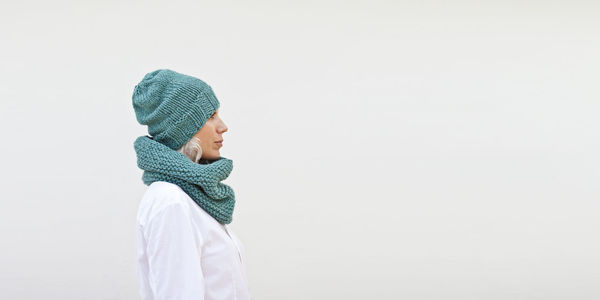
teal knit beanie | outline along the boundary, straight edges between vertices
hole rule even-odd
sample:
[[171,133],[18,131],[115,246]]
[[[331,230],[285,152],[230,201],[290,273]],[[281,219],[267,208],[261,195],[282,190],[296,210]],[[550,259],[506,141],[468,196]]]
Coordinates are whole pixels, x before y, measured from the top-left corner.
[[219,102],[208,84],[197,78],[167,69],[160,69],[146,74],[142,80],[135,86],[132,98],[132,102],[137,120],[140,124],[148,126],[148,133],[157,141],[175,150],[182,146],[198,132],[208,119],[219,107]]

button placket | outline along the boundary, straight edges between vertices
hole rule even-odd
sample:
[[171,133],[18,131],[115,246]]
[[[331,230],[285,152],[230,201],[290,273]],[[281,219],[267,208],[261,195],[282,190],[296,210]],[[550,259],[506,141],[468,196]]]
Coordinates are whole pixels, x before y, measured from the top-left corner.
[[242,263],[242,260],[240,250],[237,244],[229,232],[228,228],[224,225],[221,226],[225,229],[225,230],[230,239],[235,247],[237,251],[240,263]]

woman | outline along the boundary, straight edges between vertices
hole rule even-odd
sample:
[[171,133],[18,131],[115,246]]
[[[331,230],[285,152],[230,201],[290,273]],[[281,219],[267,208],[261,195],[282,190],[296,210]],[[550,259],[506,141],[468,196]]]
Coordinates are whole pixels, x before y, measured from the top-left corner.
[[132,101],[138,123],[147,125],[150,136],[139,136],[134,143],[138,165],[143,171],[142,180],[148,187],[140,203],[137,216],[137,274],[142,299],[250,299],[246,273],[244,250],[240,241],[226,225],[231,222],[235,201],[233,189],[221,182],[232,172],[232,161],[220,156],[219,150],[222,146],[223,135],[228,129],[219,115],[219,103],[210,86],[197,78],[165,69],[149,72],[134,89]]

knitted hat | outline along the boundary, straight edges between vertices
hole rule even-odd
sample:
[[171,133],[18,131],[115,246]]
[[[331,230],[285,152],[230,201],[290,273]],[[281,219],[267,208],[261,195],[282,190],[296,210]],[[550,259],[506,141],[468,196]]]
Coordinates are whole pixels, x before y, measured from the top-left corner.
[[132,102],[137,120],[140,124],[148,126],[148,133],[157,141],[175,150],[182,146],[198,132],[208,119],[219,107],[219,103],[210,86],[200,79],[167,69],[159,69],[145,75],[143,79],[135,87],[132,98]]

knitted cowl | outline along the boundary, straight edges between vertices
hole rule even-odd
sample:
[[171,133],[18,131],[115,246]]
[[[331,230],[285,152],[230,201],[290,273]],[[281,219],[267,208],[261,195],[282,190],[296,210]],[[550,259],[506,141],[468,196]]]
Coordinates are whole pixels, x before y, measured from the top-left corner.
[[208,164],[199,164],[192,161],[183,154],[172,149],[148,136],[139,136],[133,144],[137,155],[137,166],[144,171],[142,177],[144,184],[148,185],[156,181],[165,181],[178,185],[205,211],[222,224],[229,224],[232,220],[232,216],[235,204],[235,197],[233,189],[229,186],[221,182],[228,177],[233,167],[232,160],[222,157]]

